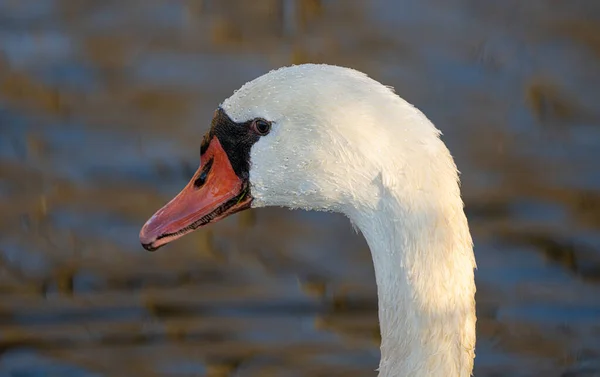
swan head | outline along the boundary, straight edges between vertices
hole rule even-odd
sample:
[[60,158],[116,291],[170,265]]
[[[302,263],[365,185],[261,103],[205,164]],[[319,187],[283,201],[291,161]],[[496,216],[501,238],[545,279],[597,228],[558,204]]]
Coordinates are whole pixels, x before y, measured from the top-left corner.
[[[149,219],[140,232],[140,240],[146,249],[154,250],[200,227],[247,208],[273,206],[342,212],[354,220],[354,214],[376,210],[382,196],[388,195],[386,188],[394,186],[395,192],[427,190],[438,178],[431,178],[432,166],[438,163],[435,157],[448,152],[438,138],[439,133],[419,111],[393,93],[391,89],[355,70],[334,66],[308,64],[277,69],[247,83],[222,103],[216,111],[209,132],[205,135],[201,145],[200,167],[191,180],[179,194]],[[440,163],[448,163],[449,155],[442,158]],[[431,155],[424,159],[422,154]]]

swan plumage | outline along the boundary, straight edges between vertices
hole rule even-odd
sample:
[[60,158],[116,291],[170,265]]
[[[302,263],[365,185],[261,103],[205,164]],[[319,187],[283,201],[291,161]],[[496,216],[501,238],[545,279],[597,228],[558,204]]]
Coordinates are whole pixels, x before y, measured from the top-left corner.
[[[440,133],[424,114],[394,93],[392,89],[355,70],[329,65],[304,64],[275,70],[245,84],[219,106],[211,130],[204,140],[201,167],[188,186],[172,201],[151,218],[141,231],[140,238],[147,248],[154,249],[196,228],[246,208],[276,206],[343,213],[365,237],[372,254],[378,291],[380,328],[382,340],[379,373],[380,377],[425,376],[468,376],[472,373],[475,343],[474,258],[472,242],[460,195],[458,171],[449,151],[440,138]],[[207,185],[222,186],[221,197],[214,199],[204,186],[193,185],[203,173],[208,176]],[[256,133],[256,119],[267,121],[271,128],[267,134]]]

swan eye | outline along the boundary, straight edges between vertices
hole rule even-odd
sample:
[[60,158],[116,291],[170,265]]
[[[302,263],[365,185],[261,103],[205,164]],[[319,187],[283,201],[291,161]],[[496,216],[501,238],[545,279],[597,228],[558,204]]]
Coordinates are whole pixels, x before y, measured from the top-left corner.
[[271,123],[265,120],[261,119],[257,119],[252,122],[252,129],[258,134],[262,136],[266,135],[270,132],[271,128]]

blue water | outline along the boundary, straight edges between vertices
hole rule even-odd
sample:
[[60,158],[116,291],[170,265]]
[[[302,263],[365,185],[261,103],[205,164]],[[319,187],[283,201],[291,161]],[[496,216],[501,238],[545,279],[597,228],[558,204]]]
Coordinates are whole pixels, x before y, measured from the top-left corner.
[[197,168],[200,142],[216,107],[244,82],[279,66],[310,61],[346,65],[366,72],[420,108],[441,130],[461,172],[462,188],[478,261],[477,278],[478,341],[475,376],[545,376],[578,377],[600,375],[600,232],[600,111],[596,103],[600,95],[600,7],[592,0],[558,3],[538,0],[501,2],[385,0],[372,1],[178,1],[81,3],[67,0],[21,1],[0,0],[0,296],[0,376],[37,376],[374,376],[379,356],[375,285],[370,254],[364,241],[341,215],[270,209],[245,212],[190,235],[159,252],[149,254],[138,245],[138,230],[148,217],[182,188]]

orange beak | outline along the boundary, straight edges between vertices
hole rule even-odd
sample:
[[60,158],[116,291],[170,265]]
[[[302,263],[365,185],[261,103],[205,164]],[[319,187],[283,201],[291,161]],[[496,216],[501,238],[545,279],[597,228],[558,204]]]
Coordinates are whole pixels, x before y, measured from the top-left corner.
[[213,136],[208,147],[202,157],[201,165],[191,180],[178,195],[152,216],[141,229],[139,237],[143,247],[151,252],[166,244],[177,239],[201,226],[217,221],[241,210],[249,208],[252,200],[249,190],[248,182],[237,176],[227,155],[217,137]]

